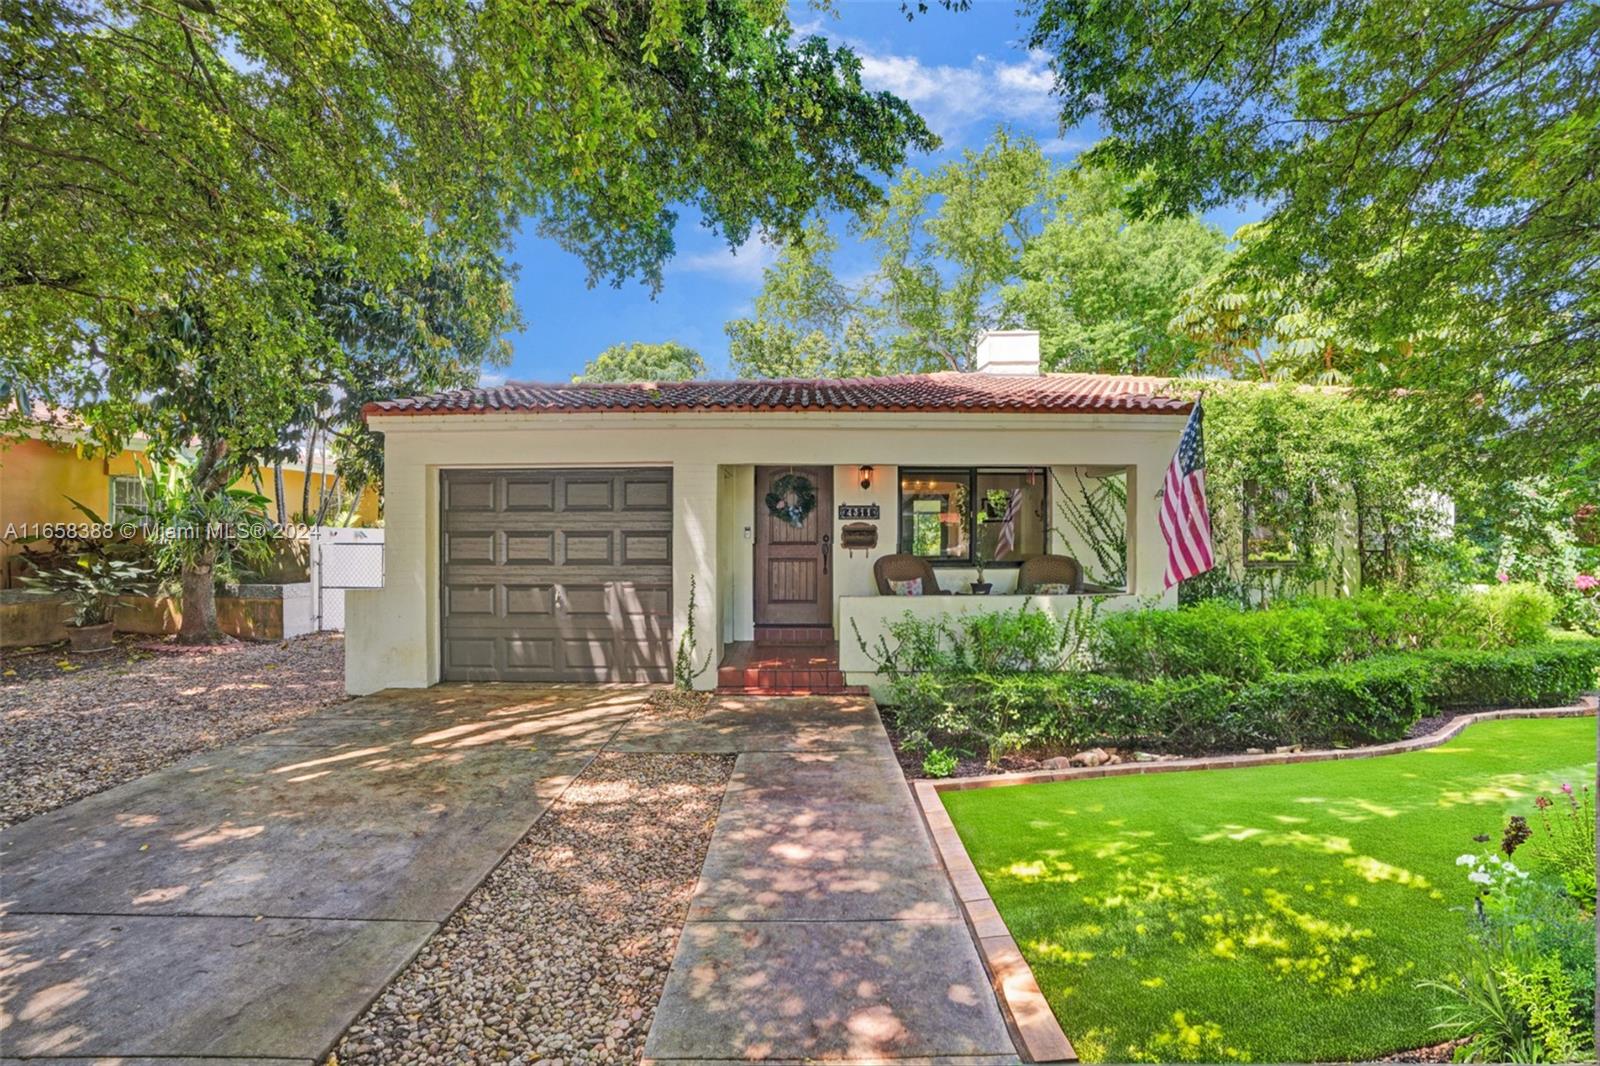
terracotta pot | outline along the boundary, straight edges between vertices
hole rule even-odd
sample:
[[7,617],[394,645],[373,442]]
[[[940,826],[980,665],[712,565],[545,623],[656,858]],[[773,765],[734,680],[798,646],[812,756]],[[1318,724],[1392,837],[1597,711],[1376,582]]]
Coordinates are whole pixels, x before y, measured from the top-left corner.
[[65,627],[69,637],[70,650],[75,653],[89,653],[109,651],[113,648],[113,638],[115,627],[113,621],[96,625],[82,626],[69,625]]
[[988,582],[970,582],[970,592],[975,595],[985,595],[989,594],[992,588],[992,584]]

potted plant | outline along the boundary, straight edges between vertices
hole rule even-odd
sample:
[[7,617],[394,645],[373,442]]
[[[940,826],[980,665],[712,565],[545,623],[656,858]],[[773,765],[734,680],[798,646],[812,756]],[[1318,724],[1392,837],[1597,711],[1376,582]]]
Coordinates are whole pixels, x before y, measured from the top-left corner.
[[992,584],[985,580],[985,558],[980,544],[974,554],[976,567],[976,580],[970,583],[970,592],[975,595],[986,595],[991,592]]
[[151,577],[152,571],[137,561],[99,553],[87,552],[70,557],[56,565],[22,578],[24,585],[38,592],[62,596],[72,608],[72,621],[66,626],[71,651],[81,653],[105,651],[111,649],[114,630],[113,612],[123,597],[141,590]]

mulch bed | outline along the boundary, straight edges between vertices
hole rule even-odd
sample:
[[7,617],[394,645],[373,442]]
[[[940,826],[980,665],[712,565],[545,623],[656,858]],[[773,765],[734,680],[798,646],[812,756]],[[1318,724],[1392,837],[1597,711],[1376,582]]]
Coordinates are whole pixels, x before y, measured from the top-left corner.
[[113,649],[101,653],[75,654],[70,652],[68,642],[62,641],[50,644],[0,650],[0,686],[20,685],[32,681],[66,676],[71,674],[124,668],[148,658],[151,653],[146,647],[148,638],[135,634],[120,634],[115,639]]
[[343,637],[325,634],[278,642],[233,644],[227,654],[163,655],[141,651],[134,642],[119,642],[116,650],[96,656],[33,655],[7,659],[6,668],[18,671],[0,690],[0,828],[146,774],[196,752],[212,749],[296,719],[343,699]]
[[592,1064],[638,1062],[668,973],[733,764],[733,756],[601,753],[345,1035],[329,1062],[340,1066],[472,1062]]

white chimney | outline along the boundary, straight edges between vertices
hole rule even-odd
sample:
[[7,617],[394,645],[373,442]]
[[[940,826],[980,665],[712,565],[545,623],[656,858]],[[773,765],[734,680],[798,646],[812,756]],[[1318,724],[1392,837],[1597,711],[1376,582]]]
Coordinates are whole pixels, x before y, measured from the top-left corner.
[[980,373],[1026,376],[1038,376],[1040,372],[1040,333],[1033,330],[999,330],[985,332],[978,340],[975,353],[975,370]]

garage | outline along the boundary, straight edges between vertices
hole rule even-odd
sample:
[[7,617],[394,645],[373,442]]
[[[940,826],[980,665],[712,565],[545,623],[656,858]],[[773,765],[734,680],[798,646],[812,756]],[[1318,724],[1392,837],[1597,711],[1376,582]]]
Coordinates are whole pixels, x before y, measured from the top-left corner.
[[666,468],[532,469],[446,470],[441,475],[441,601],[442,675],[444,680],[535,682],[666,682],[672,674],[672,472]]

